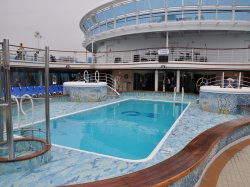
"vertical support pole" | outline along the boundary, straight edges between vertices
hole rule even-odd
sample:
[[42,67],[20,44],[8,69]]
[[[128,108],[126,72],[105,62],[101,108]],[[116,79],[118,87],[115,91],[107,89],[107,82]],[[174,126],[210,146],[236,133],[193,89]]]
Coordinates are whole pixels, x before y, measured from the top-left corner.
[[240,89],[241,81],[241,71],[239,74],[238,87],[238,89]]
[[[3,140],[4,125],[3,116],[3,109],[4,108],[0,107],[0,142],[4,141]],[[3,70],[1,66],[0,67],[0,99],[4,98],[3,97],[3,81],[2,81],[3,79],[2,72],[3,74],[2,70]]]
[[176,81],[176,92],[180,92],[180,70],[177,70]]
[[158,91],[158,70],[155,70],[155,91]]
[[170,47],[169,46],[169,34],[170,33],[166,32],[166,48]]
[[222,72],[221,85],[222,88],[224,88],[224,72]]
[[7,141],[9,153],[9,159],[14,159],[15,157],[14,148],[13,129],[12,119],[11,112],[11,98],[10,79],[10,63],[9,44],[9,40],[5,39],[4,38],[3,49],[3,54],[4,76],[4,82],[5,98],[5,102],[6,102],[8,106],[6,108],[6,125],[7,137]]
[[184,98],[184,87],[182,87],[182,92],[181,101],[183,104]]
[[49,47],[45,47],[45,106],[46,128],[46,142],[47,144],[51,144],[50,135],[50,118],[49,101]]

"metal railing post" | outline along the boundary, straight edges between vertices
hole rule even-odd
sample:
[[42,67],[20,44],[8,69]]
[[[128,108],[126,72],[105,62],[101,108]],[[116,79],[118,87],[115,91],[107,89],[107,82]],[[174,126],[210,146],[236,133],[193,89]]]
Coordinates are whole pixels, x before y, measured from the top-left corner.
[[51,144],[50,133],[50,116],[49,111],[50,113],[49,106],[49,47],[45,47],[45,109],[46,125],[46,142],[47,144]]
[[14,148],[13,129],[12,119],[11,112],[11,98],[10,79],[10,65],[9,44],[9,40],[5,39],[4,38],[3,49],[3,53],[4,79],[5,100],[5,101],[7,105],[6,108],[6,125],[7,137],[7,141],[9,153],[9,159],[14,159],[15,157]]

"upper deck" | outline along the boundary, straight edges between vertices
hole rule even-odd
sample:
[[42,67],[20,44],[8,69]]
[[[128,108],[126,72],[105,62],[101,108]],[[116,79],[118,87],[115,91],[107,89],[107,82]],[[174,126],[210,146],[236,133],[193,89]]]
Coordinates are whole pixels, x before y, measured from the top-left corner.
[[[68,51],[50,50],[50,68],[57,69],[63,69],[67,70],[74,69],[102,69],[106,70],[119,69],[176,69],[183,70],[181,69],[202,70],[240,70],[245,71],[250,70],[250,48],[200,48],[178,47],[173,47],[169,48],[165,48],[169,53],[166,58],[159,55],[159,51],[163,48],[151,48],[119,51],[101,52],[93,53],[85,51]],[[20,54],[19,46],[10,45],[10,61],[11,67],[43,68],[45,60],[44,50],[24,47]]]
[[86,48],[93,40],[97,41],[109,38],[137,33],[160,32],[186,30],[220,30],[243,31],[250,31],[250,1],[242,0],[163,0],[140,0],[136,1],[132,0],[115,0],[98,7],[91,11],[82,18],[80,22],[80,28],[85,33],[86,39],[84,44]]

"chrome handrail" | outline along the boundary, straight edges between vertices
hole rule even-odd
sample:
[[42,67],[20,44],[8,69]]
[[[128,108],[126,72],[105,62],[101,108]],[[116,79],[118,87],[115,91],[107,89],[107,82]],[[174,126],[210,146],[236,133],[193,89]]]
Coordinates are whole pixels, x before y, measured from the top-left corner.
[[33,100],[31,96],[27,94],[25,94],[21,97],[20,104],[20,108],[22,112],[26,117],[26,121],[27,119],[27,114],[28,113],[24,112],[23,108],[22,104],[23,106],[23,99],[27,98],[30,99],[32,107],[32,126],[34,123],[34,105]]
[[18,130],[20,127],[20,104],[16,96],[12,95],[11,94],[11,98],[15,100],[17,105],[17,120]]

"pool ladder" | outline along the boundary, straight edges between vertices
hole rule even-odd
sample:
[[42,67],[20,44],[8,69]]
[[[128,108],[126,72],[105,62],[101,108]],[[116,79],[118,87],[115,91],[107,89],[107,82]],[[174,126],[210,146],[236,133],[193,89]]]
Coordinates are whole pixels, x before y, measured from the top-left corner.
[[[176,101],[177,90],[175,86],[174,88],[174,93],[173,98],[173,102],[177,102]],[[182,87],[181,98],[181,102],[184,102],[184,87]]]
[[13,101],[14,99],[17,105],[17,126],[19,130],[20,128],[20,111],[25,115],[26,119],[27,122],[27,118],[28,114],[24,111],[23,106],[23,100],[28,98],[29,100],[30,98],[32,109],[32,119],[31,123],[33,127],[34,121],[34,104],[33,100],[31,96],[27,94],[25,94],[20,98],[20,102],[19,102],[17,97],[13,95],[11,95],[11,99],[12,97]]

